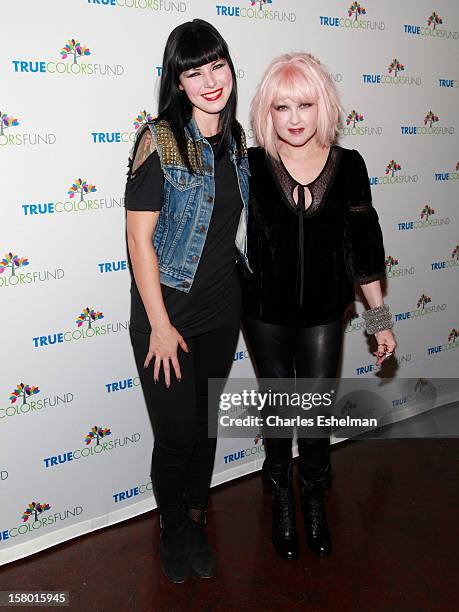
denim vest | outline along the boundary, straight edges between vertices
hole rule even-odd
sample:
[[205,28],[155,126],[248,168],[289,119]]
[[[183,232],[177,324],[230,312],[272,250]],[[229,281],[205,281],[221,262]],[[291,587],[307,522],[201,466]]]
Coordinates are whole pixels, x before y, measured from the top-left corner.
[[[195,141],[197,153],[202,163],[203,173],[192,173],[186,168],[167,120],[155,121],[148,124],[152,135],[153,143],[158,153],[164,177],[164,201],[153,238],[153,243],[158,259],[161,284],[189,293],[191,288],[204,246],[212,214],[215,195],[214,164],[212,147],[201,134],[193,118],[187,125],[188,151],[193,167],[197,167],[195,150],[190,133]],[[248,215],[249,167],[244,134],[243,137],[243,156],[237,160],[235,141],[231,142],[229,152],[237,174],[240,194],[243,205],[235,242],[237,250],[245,265],[249,268],[247,257],[247,229]]]

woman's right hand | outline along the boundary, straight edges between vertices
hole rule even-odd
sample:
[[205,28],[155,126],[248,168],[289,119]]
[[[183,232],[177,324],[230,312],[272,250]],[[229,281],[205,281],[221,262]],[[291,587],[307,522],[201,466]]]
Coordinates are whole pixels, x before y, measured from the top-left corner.
[[153,357],[155,358],[154,367],[154,382],[158,382],[161,365],[163,366],[166,387],[170,388],[170,363],[171,363],[178,381],[181,382],[181,371],[177,355],[178,345],[186,352],[189,353],[189,349],[185,341],[176,328],[169,324],[166,326],[159,326],[152,329],[150,336],[149,350],[143,368],[147,368]]

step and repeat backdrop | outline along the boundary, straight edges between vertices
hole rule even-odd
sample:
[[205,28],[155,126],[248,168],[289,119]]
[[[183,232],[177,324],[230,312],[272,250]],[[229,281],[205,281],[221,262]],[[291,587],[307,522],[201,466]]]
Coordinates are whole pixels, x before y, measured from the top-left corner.
[[[0,332],[2,363],[0,378],[0,564],[12,561],[73,537],[124,520],[156,507],[149,475],[153,439],[129,342],[129,274],[126,251],[123,197],[128,155],[138,128],[155,115],[163,49],[168,33],[177,25],[198,16],[213,23],[228,41],[237,70],[240,119],[254,145],[248,117],[249,103],[266,64],[283,51],[306,50],[322,60],[340,92],[343,108],[340,144],[361,151],[367,163],[374,201],[385,234],[388,302],[395,317],[399,347],[393,364],[385,366],[395,420],[416,404],[416,392],[400,391],[397,380],[456,377],[459,352],[459,313],[457,293],[459,274],[458,198],[459,154],[457,139],[459,6],[455,0],[379,0],[314,2],[306,0],[27,0],[3,14],[0,44],[0,147],[2,210],[0,226],[0,294],[3,316]],[[219,439],[214,485],[260,468],[263,457],[263,442],[258,434],[250,439]],[[358,301],[346,320],[342,375],[351,378],[379,377],[362,324],[362,304]],[[236,350],[231,377],[254,377],[242,337]],[[436,403],[451,401],[439,393]]]

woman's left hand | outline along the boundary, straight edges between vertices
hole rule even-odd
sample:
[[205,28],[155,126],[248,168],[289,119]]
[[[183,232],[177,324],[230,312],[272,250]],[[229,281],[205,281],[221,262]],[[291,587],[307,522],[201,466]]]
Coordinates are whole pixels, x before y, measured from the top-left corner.
[[377,358],[376,366],[380,366],[385,360],[391,357],[397,345],[392,331],[389,329],[378,332],[374,334],[378,344],[378,350],[373,353]]

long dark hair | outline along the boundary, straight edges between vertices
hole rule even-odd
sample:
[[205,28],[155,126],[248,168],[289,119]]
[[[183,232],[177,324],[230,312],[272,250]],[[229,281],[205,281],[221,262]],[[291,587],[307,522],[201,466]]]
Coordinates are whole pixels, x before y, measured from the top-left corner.
[[[192,115],[192,105],[185,93],[179,90],[179,77],[182,72],[222,59],[226,60],[230,68],[233,79],[232,90],[226,105],[220,114],[220,121],[221,137],[216,152],[217,158],[228,148],[232,135],[236,142],[237,150],[240,158],[242,151],[242,143],[241,128],[236,119],[237,93],[237,86],[235,70],[229,52],[227,44],[215,27],[202,19],[194,19],[175,28],[168,37],[164,53],[159,96],[158,113],[158,119],[166,118],[169,123],[178,146],[179,151],[190,172],[195,172],[189,156],[185,131],[185,127]],[[199,164],[199,158],[196,154]]]

